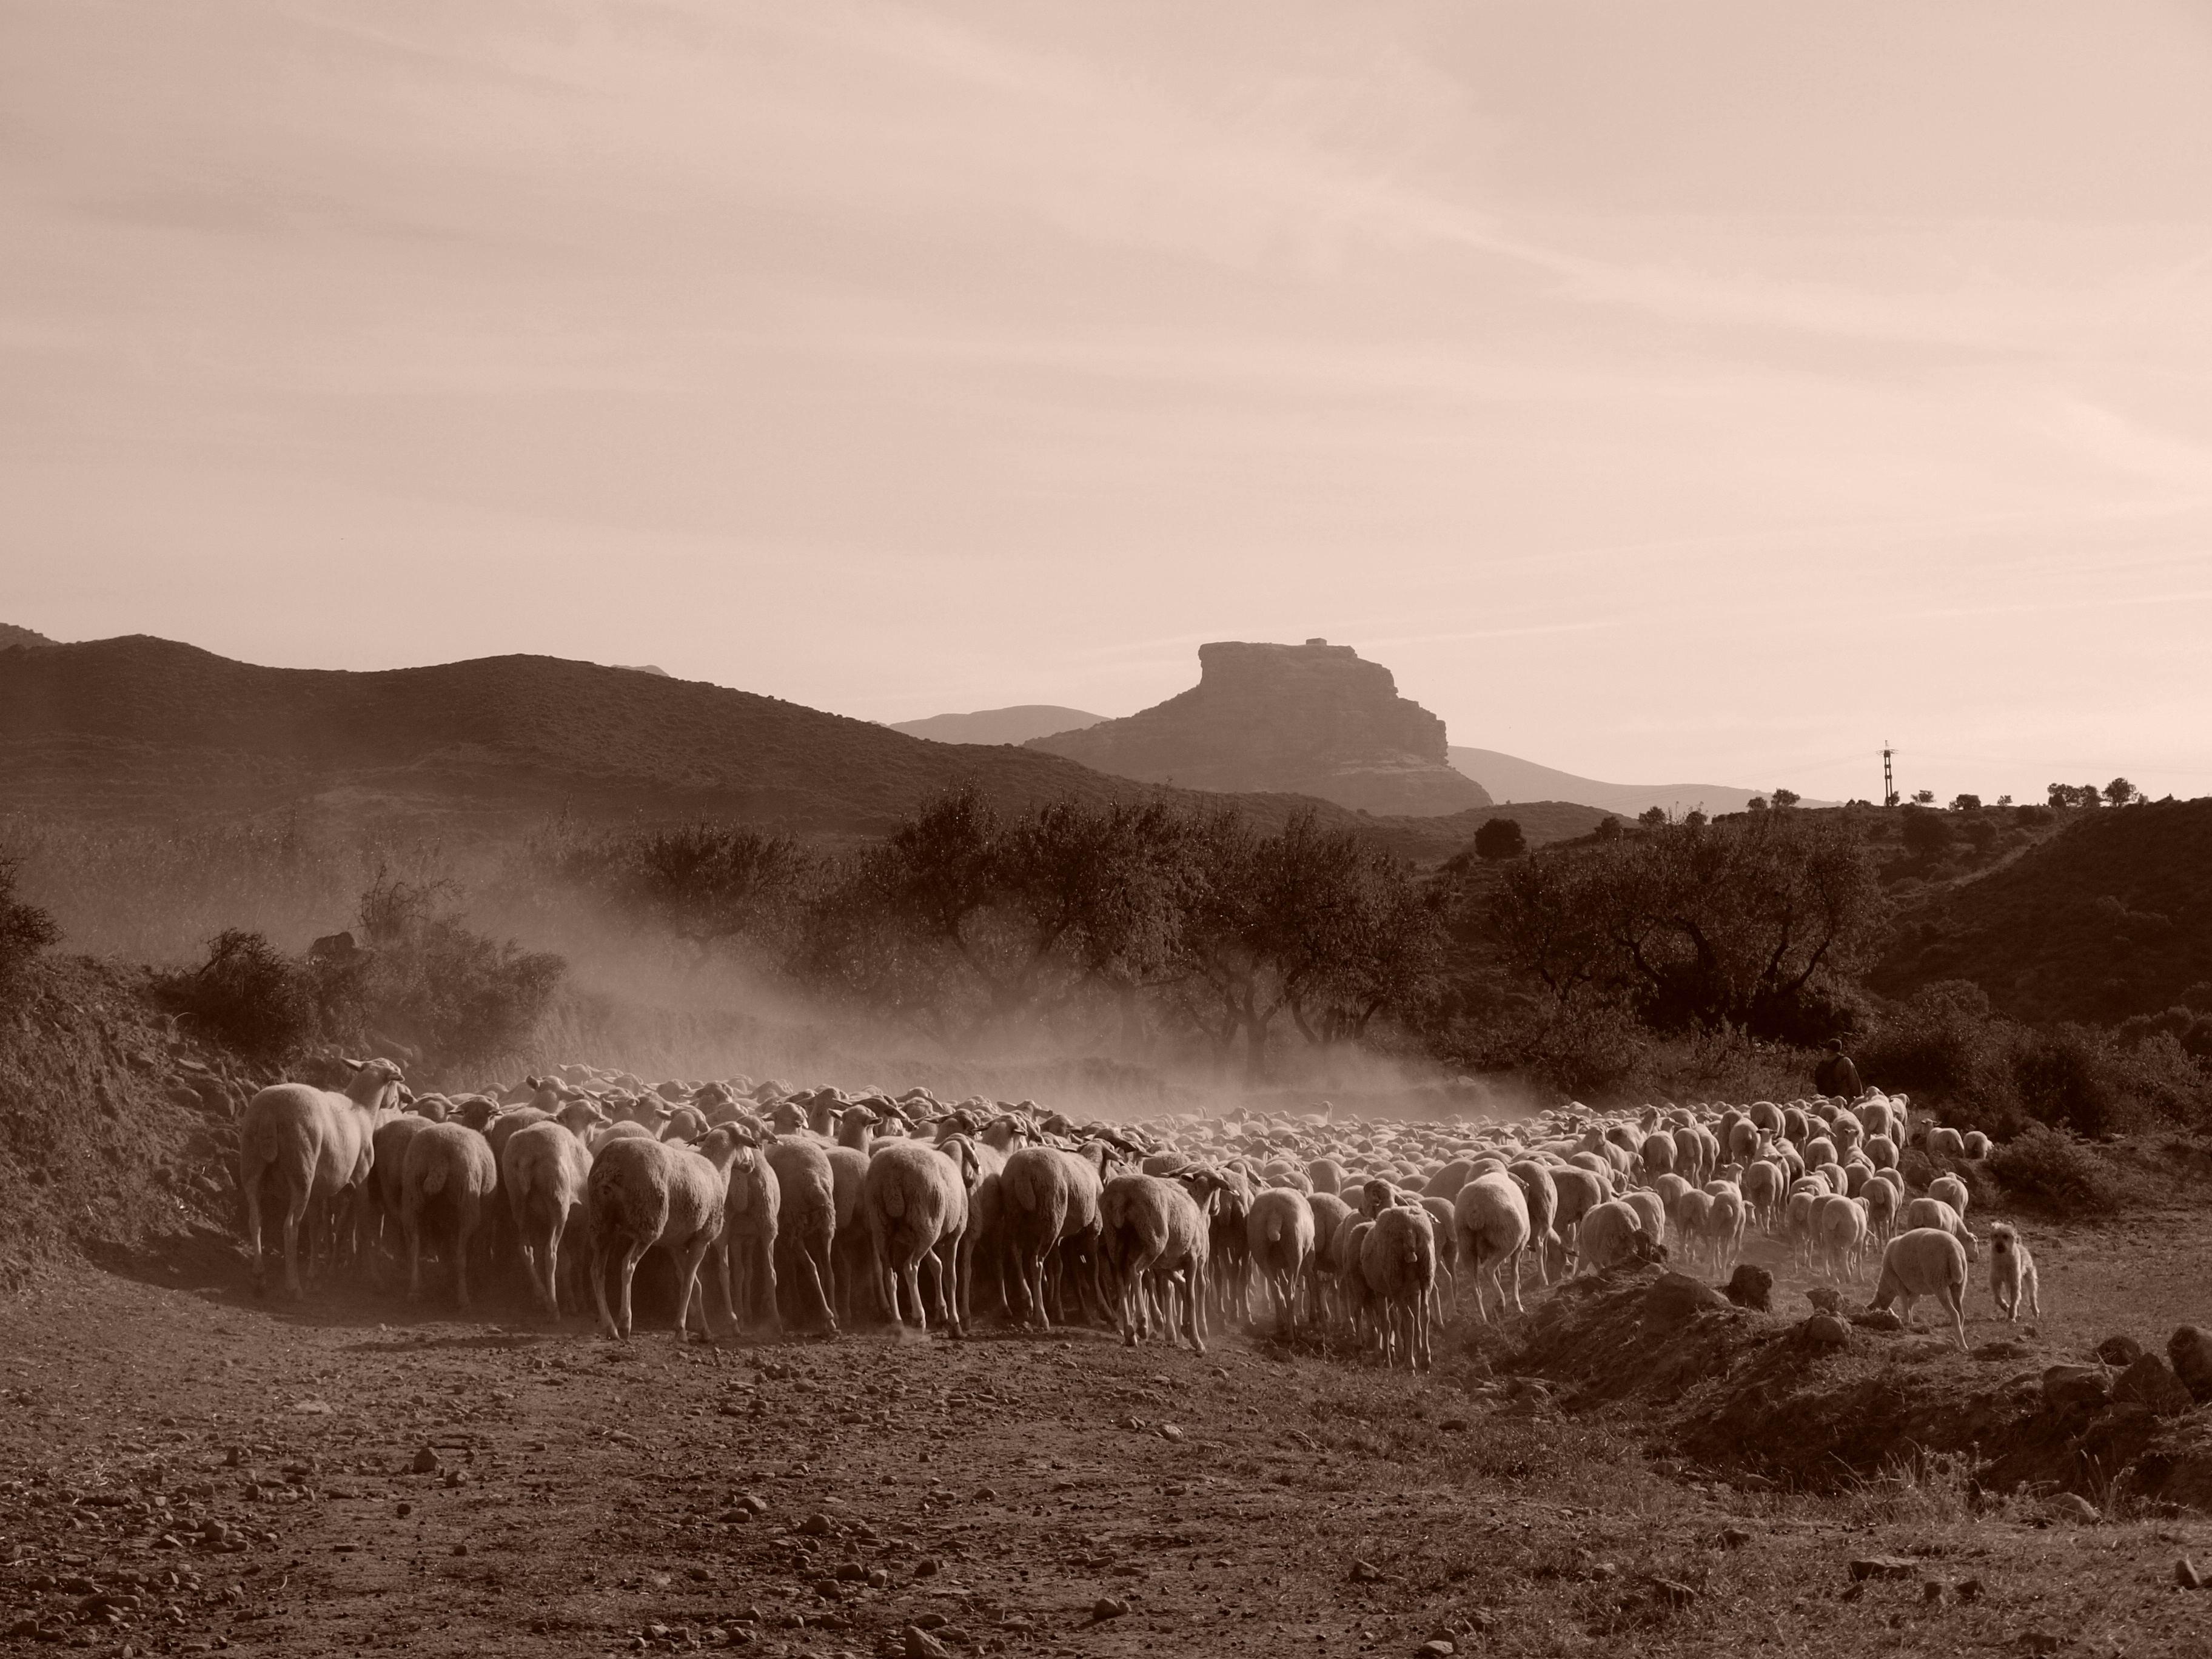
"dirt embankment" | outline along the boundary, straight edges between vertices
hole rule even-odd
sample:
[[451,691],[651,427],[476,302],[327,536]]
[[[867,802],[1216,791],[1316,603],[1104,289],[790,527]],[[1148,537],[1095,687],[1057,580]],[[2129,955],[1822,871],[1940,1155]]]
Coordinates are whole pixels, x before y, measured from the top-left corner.
[[258,1082],[231,1057],[185,1039],[152,1006],[146,972],[76,960],[40,964],[0,1015],[0,1289],[17,1289],[44,1264],[79,1253],[91,1257],[184,1249],[230,1226],[236,1114]]
[[2102,1508],[2118,1498],[2212,1510],[2212,1376],[2191,1371],[2191,1392],[2154,1345],[2118,1334],[2086,1356],[2023,1336],[2005,1336],[1963,1352],[1942,1338],[1909,1332],[1889,1316],[1844,1310],[1840,1320],[1795,1319],[1732,1304],[1716,1290],[1680,1274],[1650,1269],[1574,1281],[1545,1300],[1509,1342],[1488,1349],[1489,1364],[1505,1376],[1540,1381],[1566,1412],[1641,1420],[1671,1450],[1736,1479],[1822,1492],[1933,1458],[1962,1458],[1981,1490],[2074,1492]]

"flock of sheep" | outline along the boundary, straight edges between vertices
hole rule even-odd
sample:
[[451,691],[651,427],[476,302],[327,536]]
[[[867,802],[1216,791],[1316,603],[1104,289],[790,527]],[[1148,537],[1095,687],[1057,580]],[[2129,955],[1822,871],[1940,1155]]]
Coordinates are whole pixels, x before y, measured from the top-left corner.
[[[1597,1113],[1572,1104],[1516,1123],[1332,1121],[1330,1112],[1078,1123],[1036,1106],[732,1081],[659,1084],[574,1065],[494,1094],[412,1095],[392,1061],[356,1062],[343,1092],[286,1082],[255,1095],[241,1123],[239,1178],[257,1292],[266,1287],[265,1227],[281,1237],[287,1291],[301,1296],[301,1261],[375,1263],[404,1249],[410,1297],[421,1297],[425,1249],[441,1256],[465,1310],[471,1259],[520,1268],[547,1316],[577,1304],[580,1265],[600,1328],[627,1340],[638,1261],[658,1246],[676,1267],[678,1340],[715,1331],[704,1290],[717,1289],[723,1325],[781,1334],[787,1322],[823,1330],[872,1320],[963,1332],[977,1310],[1026,1324],[1108,1322],[1134,1344],[1158,1328],[1202,1351],[1210,1324],[1261,1316],[1344,1330],[1393,1364],[1428,1366],[1433,1326],[1468,1288],[1480,1320],[1521,1305],[1525,1267],[1547,1285],[1562,1274],[1667,1257],[1721,1279],[1735,1269],[1748,1226],[1788,1242],[1794,1263],[1833,1280],[1858,1279],[1878,1247],[1877,1308],[1936,1298],[1965,1347],[1963,1296],[1979,1246],[1965,1223],[1968,1188],[1951,1173],[1907,1195],[1899,1152],[1916,1143],[1935,1161],[1985,1155],[1984,1138],[1913,1121],[1902,1096]],[[2010,1227],[1993,1228],[1992,1291],[2007,1318],[2038,1307],[2033,1259]]]

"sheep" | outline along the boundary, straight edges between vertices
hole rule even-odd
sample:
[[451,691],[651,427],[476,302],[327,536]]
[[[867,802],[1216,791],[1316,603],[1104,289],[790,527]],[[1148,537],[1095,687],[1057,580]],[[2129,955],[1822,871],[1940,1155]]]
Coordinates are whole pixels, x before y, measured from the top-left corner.
[[[714,1246],[722,1309],[734,1334],[740,1333],[757,1308],[771,1335],[781,1335],[775,1256],[781,1208],[781,1190],[778,1176],[767,1157],[757,1151],[755,1156],[733,1162],[726,1185],[723,1232]],[[740,1118],[723,1121],[750,1145],[758,1146],[757,1131]]]
[[1584,1168],[1571,1166],[1554,1167],[1549,1172],[1556,1196],[1554,1225],[1563,1236],[1571,1229],[1577,1227],[1588,1211],[1608,1200],[1611,1194],[1601,1177]]
[[1255,1195],[1245,1217],[1249,1258],[1274,1304],[1279,1334],[1286,1339],[1295,1335],[1297,1304],[1316,1243],[1316,1219],[1312,1203],[1305,1195],[1291,1189],[1270,1188]]
[[1022,1291],[1021,1321],[1050,1328],[1051,1316],[1046,1297],[1046,1273],[1060,1245],[1073,1239],[1086,1242],[1095,1285],[1098,1258],[1099,1204],[1108,1148],[1094,1141],[1090,1157],[1055,1146],[1022,1147],[1010,1155],[999,1177],[1007,1249],[1016,1269],[1015,1279]]
[[462,1123],[447,1121],[429,1124],[407,1143],[400,1186],[401,1224],[409,1254],[409,1301],[420,1301],[422,1293],[421,1267],[422,1231],[432,1216],[444,1221],[458,1306],[465,1312],[471,1307],[466,1273],[468,1249],[481,1219],[483,1202],[497,1187],[497,1166],[485,1137]]
[[1792,1265],[1810,1266],[1814,1239],[1813,1224],[1815,1206],[1820,1195],[1810,1191],[1795,1190],[1787,1196],[1783,1209],[1783,1232],[1790,1247]]
[[2040,1319],[2039,1277],[2031,1252],[2010,1224],[1996,1223],[1991,1227],[1992,1261],[1990,1277],[1993,1299],[2008,1323],[2016,1322],[2024,1293],[2033,1317]]
[[[1436,1254],[1432,1224],[1425,1210],[1389,1205],[1380,1212],[1362,1241],[1358,1268],[1371,1302],[1379,1303],[1386,1368],[1394,1365],[1402,1352],[1411,1368],[1425,1371],[1431,1364],[1429,1306],[1434,1282]],[[1519,1203],[1519,1190],[1509,1181],[1492,1176],[1480,1180],[1498,1180]]]
[[1315,1194],[1307,1198],[1315,1222],[1315,1243],[1309,1261],[1308,1285],[1316,1318],[1326,1317],[1324,1275],[1333,1278],[1332,1243],[1337,1233],[1349,1225],[1357,1214],[1340,1195]]
[[[263,1247],[264,1196],[274,1197],[284,1258],[286,1293],[295,1301],[304,1297],[297,1260],[298,1233],[313,1202],[320,1200],[327,1210],[340,1196],[356,1192],[373,1167],[374,1133],[398,1104],[403,1073],[392,1061],[379,1059],[356,1065],[343,1093],[294,1083],[276,1084],[255,1093],[240,1121],[238,1183],[244,1201],[246,1244],[252,1256],[254,1294],[266,1294],[266,1261]],[[274,1190],[264,1195],[264,1182]]]
[[1638,1190],[1621,1194],[1619,1201],[1626,1203],[1637,1212],[1642,1224],[1642,1230],[1656,1243],[1664,1244],[1667,1234],[1667,1218],[1665,1207],[1657,1194],[1649,1191]]
[[1713,1196],[1703,1190],[1692,1188],[1680,1194],[1668,1218],[1671,1235],[1676,1238],[1686,1259],[1686,1265],[1693,1267],[1703,1258],[1711,1254],[1712,1243]]
[[1869,1180],[1859,1195],[1866,1208],[1869,1233],[1876,1241],[1886,1243],[1894,1231],[1899,1206],[1899,1188],[1890,1182],[1876,1178]]
[[[1151,1332],[1146,1275],[1182,1273],[1189,1281],[1183,1304],[1184,1334],[1196,1352],[1206,1352],[1200,1326],[1209,1233],[1202,1201],[1173,1180],[1142,1174],[1118,1176],[1105,1183],[1101,1198],[1102,1248],[1108,1265],[1113,1268],[1117,1280],[1120,1329],[1125,1346],[1133,1346]],[[1207,1170],[1193,1171],[1191,1181],[1204,1190],[1218,1186],[1221,1178]]]
[[1978,1130],[1967,1131],[1963,1137],[1963,1154],[1968,1159],[1979,1162],[1987,1158],[1992,1149],[1991,1139],[1984,1133]]
[[1474,1160],[1462,1156],[1448,1162],[1427,1178],[1421,1189],[1422,1195],[1441,1197],[1449,1201],[1455,1199],[1458,1190],[1475,1176]]
[[1741,1184],[1744,1202],[1750,1213],[1758,1218],[1763,1232],[1771,1236],[1778,1219],[1784,1187],[1781,1165],[1760,1159],[1745,1166]]
[[1891,1136],[1881,1133],[1868,1135],[1863,1149],[1870,1162],[1878,1169],[1895,1169],[1898,1165],[1899,1154],[1897,1144]]
[[835,1178],[827,1150],[804,1134],[779,1134],[763,1145],[759,1152],[775,1174],[781,1195],[776,1247],[783,1255],[777,1275],[805,1294],[805,1304],[827,1333],[835,1335],[840,1328],[828,1294],[834,1281],[832,1253],[837,1228]]
[[1333,1158],[1320,1158],[1308,1164],[1306,1173],[1313,1193],[1320,1194],[1334,1194],[1340,1190],[1346,1178],[1345,1167]]
[[[596,1156],[586,1182],[586,1218],[592,1241],[592,1277],[599,1327],[609,1336],[627,1343],[632,1327],[631,1288],[637,1261],[656,1244],[668,1249],[677,1266],[677,1338],[679,1347],[686,1344],[700,1262],[723,1230],[728,1172],[740,1156],[754,1156],[734,1124],[715,1128],[694,1146],[628,1137],[610,1143]],[[619,1264],[619,1317],[608,1308],[605,1271],[611,1257]],[[713,1328],[702,1310],[702,1323],[710,1346],[715,1345]]]
[[[372,1137],[372,1164],[360,1188],[353,1210],[356,1255],[362,1257],[385,1239],[387,1224],[391,1239],[399,1239],[402,1183],[405,1147],[415,1135],[441,1121],[410,1110],[402,1112],[379,1124]],[[372,1279],[380,1280],[381,1256],[369,1259]]]
[[1555,1226],[1559,1204],[1559,1194],[1551,1171],[1539,1161],[1523,1158],[1508,1164],[1505,1173],[1521,1188],[1527,1207],[1534,1252],[1541,1285],[1550,1285],[1554,1273],[1553,1252],[1564,1253],[1564,1243]]
[[1960,1216],[1947,1201],[1923,1196],[1904,1205],[1898,1224],[1906,1231],[1932,1229],[1946,1231],[1959,1240],[1969,1263],[1978,1263],[1978,1244]]
[[1970,1195],[1965,1182],[1956,1174],[1946,1173],[1935,1178],[1929,1184],[1926,1195],[1948,1204],[1962,1220],[1967,1210]]
[[1718,1182],[1719,1190],[1705,1189],[1710,1201],[1706,1228],[1712,1251],[1716,1276],[1732,1273],[1740,1256],[1748,1209],[1741,1192],[1731,1182]]
[[1531,1237],[1532,1222],[1523,1189],[1508,1175],[1489,1174],[1463,1186],[1453,1206],[1453,1228],[1458,1256],[1470,1275],[1479,1321],[1489,1322],[1481,1292],[1486,1274],[1496,1289],[1499,1319],[1504,1320],[1506,1295],[1504,1270],[1510,1267],[1512,1302],[1516,1313],[1523,1310],[1519,1285],[1521,1257]]
[[[1610,1200],[1595,1207],[1583,1217],[1577,1230],[1576,1271],[1579,1273],[1586,1267],[1598,1272],[1645,1255],[1633,1241],[1645,1237],[1641,1217],[1634,1207],[1620,1200]],[[1645,1239],[1647,1247],[1655,1242]]]
[[1818,1270],[1832,1279],[1857,1279],[1859,1257],[1866,1236],[1866,1214],[1859,1204],[1850,1197],[1833,1194],[1815,1202],[1812,1219],[1812,1231]]
[[507,1136],[495,1151],[518,1245],[538,1306],[549,1318],[559,1318],[558,1249],[573,1213],[580,1207],[592,1159],[585,1139],[598,1116],[598,1108],[586,1099],[565,1105],[556,1118],[522,1125]]
[[904,1328],[904,1304],[911,1306],[918,1328],[927,1330],[927,1314],[921,1293],[920,1265],[926,1257],[931,1263],[933,1298],[954,1339],[963,1335],[955,1267],[961,1236],[969,1223],[969,1200],[981,1168],[973,1141],[956,1135],[934,1149],[913,1141],[889,1143],[869,1160],[862,1201],[880,1292],[894,1324]]
[[1674,1173],[1678,1148],[1671,1133],[1662,1133],[1655,1130],[1643,1138],[1638,1152],[1647,1179]]
[[1965,1154],[1964,1138],[1957,1129],[1945,1127],[1929,1128],[1926,1139],[1927,1155],[1933,1160],[1942,1156],[1961,1159]]
[[1902,1301],[1900,1317],[1911,1328],[1915,1304],[1923,1297],[1937,1296],[1950,1313],[1960,1351],[1966,1351],[1963,1298],[1967,1279],[1966,1255],[1957,1237],[1939,1228],[1917,1228],[1898,1234],[1886,1247],[1873,1307],[1878,1310],[1888,1308],[1893,1301]]

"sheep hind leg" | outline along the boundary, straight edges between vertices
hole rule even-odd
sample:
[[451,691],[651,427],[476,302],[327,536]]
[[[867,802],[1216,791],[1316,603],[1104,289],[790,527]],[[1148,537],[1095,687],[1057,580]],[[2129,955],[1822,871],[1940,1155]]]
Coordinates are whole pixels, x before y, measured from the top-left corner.
[[[298,1260],[301,1234],[308,1207],[305,1196],[296,1199],[288,1194],[280,1222],[282,1244],[284,1256],[286,1290],[289,1299],[296,1302],[305,1299]],[[307,1243],[312,1250],[312,1238]]]
[[712,1241],[700,1241],[687,1247],[678,1263],[678,1306],[675,1341],[680,1350],[689,1346],[690,1316],[696,1304],[702,1332],[716,1363],[720,1363],[720,1344],[713,1330],[700,1279],[701,1265]]

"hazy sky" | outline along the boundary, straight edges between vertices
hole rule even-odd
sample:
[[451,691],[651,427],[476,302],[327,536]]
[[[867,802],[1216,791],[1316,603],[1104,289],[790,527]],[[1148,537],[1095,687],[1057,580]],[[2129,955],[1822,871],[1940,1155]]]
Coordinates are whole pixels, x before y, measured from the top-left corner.
[[1907,787],[2022,793],[2124,773],[2157,793],[2212,793],[2212,4],[1389,0],[973,4],[482,0],[0,0],[0,617],[68,639],[151,631],[260,662],[370,668],[519,650],[639,663],[882,720],[1029,701],[1125,714],[1190,684],[1202,640],[1331,637],[1381,661],[1463,742],[1629,782],[1685,778],[1872,796],[1887,737]]

